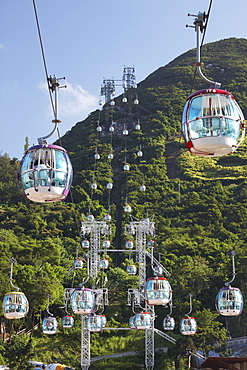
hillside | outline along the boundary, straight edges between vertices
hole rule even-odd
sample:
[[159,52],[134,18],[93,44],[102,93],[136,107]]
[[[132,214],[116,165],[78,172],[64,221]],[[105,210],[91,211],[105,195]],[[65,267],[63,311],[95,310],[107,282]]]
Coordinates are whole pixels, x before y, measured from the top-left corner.
[[[85,277],[86,271],[69,274],[80,239],[78,230],[83,216],[90,211],[99,218],[106,214],[110,205],[113,233],[110,243],[117,249],[123,249],[125,241],[124,226],[131,218],[123,209],[127,199],[132,208],[132,218],[139,219],[154,217],[156,232],[155,255],[172,275],[169,279],[172,287],[175,307],[173,313],[177,323],[188,310],[188,294],[193,295],[193,314],[198,320],[198,333],[192,337],[182,338],[177,327],[173,335],[178,341],[176,346],[169,345],[168,355],[157,354],[156,369],[168,369],[178,354],[185,357],[186,347],[202,349],[206,354],[218,342],[222,344],[222,353],[225,353],[224,343],[228,335],[235,337],[246,335],[246,308],[241,316],[226,319],[215,311],[214,300],[218,291],[232,276],[230,251],[236,251],[236,278],[233,285],[240,288],[245,297],[247,292],[247,183],[246,179],[247,147],[246,140],[234,154],[218,158],[204,158],[191,155],[186,148],[181,133],[181,116],[186,99],[191,92],[206,87],[197,77],[193,81],[194,71],[195,50],[190,50],[152,73],[138,85],[137,93],[140,105],[132,104],[137,94],[133,88],[127,91],[128,104],[122,102],[122,96],[116,97],[114,108],[107,103],[102,110],[93,111],[84,121],[76,123],[68,133],[61,138],[62,145],[69,153],[74,170],[74,178],[70,196],[64,203],[50,204],[36,204],[23,199],[15,185],[15,175],[18,163],[7,156],[0,157],[0,169],[5,175],[0,182],[0,255],[2,267],[1,282],[1,297],[9,290],[9,260],[13,255],[18,262],[14,269],[14,278],[17,284],[26,294],[30,303],[30,312],[26,319],[12,324],[1,317],[2,324],[7,334],[16,332],[25,327],[31,328],[45,313],[48,294],[52,296],[51,310],[58,318],[63,315],[62,303],[63,289],[70,286],[72,279],[76,287]],[[222,83],[222,88],[230,91],[236,98],[246,117],[247,113],[246,85],[247,81],[247,40],[232,38],[204,45],[202,51],[203,70],[207,77]],[[40,328],[33,333],[32,348],[27,349],[28,337],[14,337],[12,346],[6,341],[0,349],[2,359],[11,359],[11,350],[21,356],[47,362],[52,361],[68,362],[79,370],[80,348],[80,319],[76,317],[76,325],[71,332],[61,329],[54,339],[42,335]],[[125,272],[124,265],[127,254],[119,253],[116,257],[112,257],[107,274],[110,304],[105,313],[112,326],[128,325],[128,320],[132,313],[130,308],[126,306],[126,289],[136,286],[136,276],[130,276]],[[127,361],[125,369],[139,369],[133,361],[142,362],[143,348],[143,333],[113,333],[105,332],[92,334],[92,356],[124,351],[136,350],[141,357],[115,362],[94,363],[91,368],[109,369],[108,364],[117,369],[123,369],[123,361]],[[162,320],[169,310],[158,306],[155,326],[162,330]],[[165,347],[167,342],[156,338],[157,347]],[[106,185],[112,179],[114,185],[110,195]],[[94,155],[97,147],[100,158],[95,166]],[[108,130],[113,121],[115,129],[112,136]],[[108,155],[113,147],[114,159],[109,161]],[[98,188],[92,192],[91,186],[93,178]],[[125,163],[130,164],[130,171],[122,171]],[[143,182],[146,186],[146,192],[139,191]],[[103,129],[99,134],[96,129],[98,123]],[[123,129],[128,129],[129,135],[123,136]],[[139,121],[142,130],[134,129]],[[144,156],[138,157],[137,153],[140,148]],[[88,286],[98,283],[89,280]]]

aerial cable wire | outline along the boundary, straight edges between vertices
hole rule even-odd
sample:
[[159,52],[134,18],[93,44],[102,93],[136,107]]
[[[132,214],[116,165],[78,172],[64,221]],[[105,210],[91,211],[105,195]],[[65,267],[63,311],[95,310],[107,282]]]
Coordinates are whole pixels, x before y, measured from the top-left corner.
[[211,10],[213,0],[210,0],[210,2],[208,10],[206,17],[206,21],[205,23],[204,30],[201,42],[201,48],[204,42],[205,34],[206,34],[207,26],[209,18],[209,17]]
[[[56,112],[55,105],[53,100],[52,93],[51,79],[49,78],[47,64],[45,56],[44,48],[42,38],[40,27],[36,5],[35,0],[32,0],[33,4],[34,11],[36,23],[38,34],[40,45],[43,63],[44,67],[45,75],[47,83],[50,99],[51,105],[55,120],[56,118]],[[80,230],[78,221],[74,208],[73,209],[73,210],[75,218],[77,230],[80,237]],[[58,127],[57,126],[57,131],[59,139],[60,144],[62,147],[60,132]],[[71,189],[70,190],[70,194],[72,203],[74,204],[74,202]]]
[[[44,48],[42,39],[39,21],[38,16],[37,9],[36,5],[35,0],[32,0],[33,4],[34,11],[36,23],[38,34],[40,45],[42,57],[45,73],[47,83],[50,99],[52,109],[54,117],[55,118],[53,122],[57,121],[58,122],[57,118],[57,114],[56,109],[52,95],[53,90],[52,81],[51,82],[52,79],[48,74],[47,64],[45,56]],[[57,127],[57,131],[59,139],[60,145],[62,145],[61,143],[61,139],[60,132],[58,126]]]
[[47,65],[44,50],[43,44],[40,27],[39,22],[35,0],[32,0],[33,2],[34,11],[35,15],[36,22],[38,33],[40,44],[41,51],[42,55],[43,63],[46,77],[51,103],[54,116],[55,116],[55,109],[53,100],[49,83],[49,79]]

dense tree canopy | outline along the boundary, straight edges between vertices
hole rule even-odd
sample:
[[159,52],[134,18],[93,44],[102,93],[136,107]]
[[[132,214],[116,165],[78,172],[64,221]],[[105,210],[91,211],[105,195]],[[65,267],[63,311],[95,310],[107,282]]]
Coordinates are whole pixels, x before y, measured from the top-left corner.
[[[229,317],[227,329],[225,320],[216,313],[214,301],[218,290],[232,278],[231,251],[236,251],[236,277],[233,285],[240,288],[245,297],[247,292],[247,252],[247,184],[246,179],[247,145],[246,140],[234,154],[225,157],[207,158],[193,156],[186,149],[181,135],[180,119],[185,101],[190,92],[193,70],[191,66],[194,56],[194,50],[180,56],[166,66],[158,69],[138,85],[139,107],[128,102],[128,108],[124,107],[121,96],[116,98],[116,105],[113,109],[107,103],[99,114],[96,110],[83,121],[78,123],[62,138],[63,146],[68,150],[74,170],[74,178],[71,193],[64,203],[38,204],[28,201],[19,194],[15,179],[19,161],[5,154],[0,156],[0,254],[2,270],[0,287],[2,298],[9,289],[9,260],[12,256],[18,261],[14,266],[13,280],[26,294],[30,303],[30,310],[27,318],[10,323],[1,317],[6,333],[16,333],[23,328],[32,328],[46,313],[47,295],[51,296],[52,311],[58,318],[63,316],[63,292],[65,287],[76,286],[85,279],[86,271],[70,272],[77,250],[84,255],[80,242],[80,226],[82,214],[87,215],[89,210],[99,219],[110,210],[112,217],[111,245],[116,249],[124,249],[125,238],[124,226],[130,221],[130,215],[122,210],[127,200],[131,206],[133,219],[154,218],[156,231],[154,254],[171,274],[169,280],[172,286],[174,303],[173,315],[177,323],[189,309],[188,296],[192,294],[193,314],[198,321],[198,333],[192,338],[181,338],[178,328],[171,335],[177,339],[177,345],[173,347],[169,344],[171,356],[186,355],[188,347],[192,350],[201,349],[206,354],[217,342],[223,345],[228,335],[233,337],[246,335],[246,307],[241,317]],[[206,71],[213,80],[220,78],[225,89],[232,91],[247,116],[246,93],[247,66],[244,58],[247,51],[247,39],[228,39],[205,45],[202,52],[205,65],[213,62],[213,67]],[[69,360],[71,365],[79,368],[80,350],[80,320],[76,317],[76,325],[70,332],[62,329],[52,342],[41,335],[40,329],[34,331],[33,343],[25,336],[13,336],[11,343],[5,343],[0,349],[1,357],[9,362],[12,354],[25,360],[28,356],[44,362]],[[126,259],[135,260],[134,254],[119,253],[111,259],[109,271],[100,275],[98,281],[87,281],[92,285],[103,285],[109,289],[110,306],[105,311],[112,326],[128,326],[128,320],[132,313],[131,308],[126,306],[127,289],[137,287],[137,278],[125,273]],[[143,335],[139,333],[115,333],[105,332],[92,335],[92,352],[105,354],[117,351],[139,349],[143,344]],[[162,330],[162,320],[167,310],[159,307],[155,326]],[[114,184],[109,203],[109,191],[105,186],[111,180]],[[159,363],[170,365],[170,359],[160,356]],[[95,167],[94,158],[96,147],[101,156]],[[109,126],[113,120],[115,128],[113,136],[109,135]],[[124,173],[122,165],[126,162],[130,164],[130,171]],[[93,177],[99,186],[92,192],[91,185]],[[107,157],[113,146],[115,156],[112,161]],[[96,127],[100,123],[103,132],[97,136]],[[194,88],[200,89],[203,82],[196,80]],[[121,132],[128,127],[129,134],[126,138]],[[142,126],[140,132],[134,128],[137,122]],[[139,191],[142,184],[146,185],[146,192]],[[130,88],[128,98],[134,97],[134,93]],[[141,144],[142,158],[137,156]],[[158,341],[161,348],[168,344]],[[153,274],[147,261],[149,275]],[[37,349],[32,352],[33,345]],[[224,68],[224,73],[218,74]]]

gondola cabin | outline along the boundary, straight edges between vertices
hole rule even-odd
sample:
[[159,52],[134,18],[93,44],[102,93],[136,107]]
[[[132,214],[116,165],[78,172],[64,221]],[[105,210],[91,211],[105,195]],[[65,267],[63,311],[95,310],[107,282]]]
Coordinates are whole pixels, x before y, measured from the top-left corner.
[[81,258],[77,258],[74,262],[73,268],[76,269],[82,269],[83,267],[83,260]]
[[103,259],[99,261],[99,268],[106,269],[109,267],[109,261],[107,259]]
[[190,95],[184,108],[182,119],[182,130],[186,145],[190,152],[198,156],[213,157],[223,156],[234,152],[243,140],[245,133],[245,123],[243,114],[234,97],[229,92],[222,90],[212,88],[198,91]]
[[162,277],[152,277],[147,280],[145,287],[145,294],[146,300],[149,305],[166,305],[172,298],[172,292],[171,287],[167,279]]
[[163,320],[163,329],[169,331],[170,331],[174,330],[175,326],[175,322],[174,318],[168,315],[169,316],[166,316]]
[[134,318],[134,324],[135,328],[140,330],[149,329],[151,326],[151,315],[147,312],[140,312],[142,313],[137,313]]
[[21,191],[26,198],[35,202],[53,202],[65,200],[69,192],[72,180],[73,174],[71,163],[67,153],[65,149],[56,145],[37,145],[28,149],[20,163],[18,171],[18,184]]
[[76,314],[90,314],[94,312],[95,304],[95,295],[93,290],[86,288],[77,288],[72,292],[71,299],[71,305],[72,311]]
[[195,319],[196,318],[187,316],[181,319],[179,327],[181,334],[186,335],[192,335],[196,334],[197,328],[197,324]]
[[134,265],[128,265],[127,268],[127,273],[130,275],[136,275],[137,271],[137,267]]
[[102,325],[102,316],[100,315],[92,315],[88,317],[87,325],[88,329],[92,332],[99,332],[101,331],[103,326]]
[[110,240],[103,240],[102,244],[102,248],[108,248],[106,249],[110,248],[111,243]]
[[82,243],[82,248],[89,248],[90,244],[88,240],[86,239],[84,240],[82,240],[81,245]]
[[3,302],[3,309],[4,317],[8,319],[19,319],[24,317],[27,315],[29,308],[29,304],[27,299],[24,293],[17,291],[15,292],[10,292],[6,294],[5,294]]
[[125,247],[128,249],[133,249],[134,245],[133,241],[131,240],[127,240],[125,244]]
[[217,311],[222,315],[225,316],[237,316],[241,314],[243,310],[244,301],[243,298],[241,291],[237,288],[236,288],[228,286],[226,287],[221,288],[216,297],[216,301],[215,302]]
[[110,214],[106,214],[105,216],[104,214],[104,221],[109,222],[111,221],[112,217]]
[[72,328],[74,325],[74,320],[73,316],[69,315],[67,315],[63,317],[62,320],[62,327],[65,328]]
[[42,322],[42,330],[43,334],[47,334],[49,335],[56,334],[56,333],[58,329],[58,323],[56,318],[54,317],[45,317]]

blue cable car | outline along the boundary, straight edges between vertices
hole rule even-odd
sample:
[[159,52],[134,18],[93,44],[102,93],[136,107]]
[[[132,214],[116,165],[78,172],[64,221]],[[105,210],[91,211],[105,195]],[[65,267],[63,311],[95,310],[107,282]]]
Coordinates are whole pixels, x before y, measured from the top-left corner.
[[221,288],[216,297],[216,301],[215,302],[216,308],[219,313],[224,316],[237,316],[241,314],[243,310],[244,300],[243,301],[243,296],[241,292],[238,288],[235,288],[230,286],[226,286],[226,287]]
[[40,144],[29,148],[22,159],[18,171],[18,185],[23,195],[28,199],[35,202],[53,202],[65,200],[69,192],[73,176],[73,172],[70,160],[65,149],[56,145]]
[[76,314],[90,314],[94,312],[95,306],[95,295],[93,290],[86,288],[77,288],[72,292],[71,299],[71,305],[72,311]]
[[3,306],[4,317],[8,319],[17,319],[22,318],[26,316],[29,310],[29,304],[27,299],[24,293],[17,291],[13,292],[10,292],[4,295]]
[[62,319],[62,327],[65,328],[72,328],[74,325],[74,320],[73,316],[69,315],[65,315]]
[[165,318],[164,316],[163,323],[163,329],[169,331],[170,331],[174,330],[175,326],[175,322],[174,318],[168,315]]
[[162,277],[152,277],[147,280],[145,287],[145,294],[146,300],[149,305],[166,305],[172,298],[172,292],[171,287],[167,279]]
[[56,334],[56,333],[58,329],[58,323],[56,318],[51,316],[52,317],[45,317],[42,322],[42,330],[43,334],[47,334],[49,335]]
[[213,157],[223,156],[234,152],[243,140],[245,133],[245,123],[243,114],[233,95],[226,91],[215,88],[211,88],[195,92],[189,96],[185,105],[182,118],[182,130],[186,145],[190,152],[198,156]]
[[197,328],[197,324],[195,319],[196,318],[187,316],[181,319],[179,327],[181,334],[186,335],[192,335],[196,334]]

